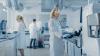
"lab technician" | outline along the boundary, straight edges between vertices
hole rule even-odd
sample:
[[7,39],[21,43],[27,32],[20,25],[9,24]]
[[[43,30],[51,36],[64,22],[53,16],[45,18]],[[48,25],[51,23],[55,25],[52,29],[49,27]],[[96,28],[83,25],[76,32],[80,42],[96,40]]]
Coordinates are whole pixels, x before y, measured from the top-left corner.
[[36,49],[38,45],[38,40],[37,42],[38,34],[38,28],[36,23],[36,19],[33,19],[33,21],[29,26],[30,38],[31,39],[30,44],[30,48],[32,48]]
[[59,21],[60,17],[59,19],[60,13],[58,6],[56,6],[51,12],[51,18],[50,18],[48,26],[49,26],[50,40],[50,56],[64,56],[64,43],[61,37],[62,35],[61,26]]
[[25,44],[25,30],[26,26],[25,26],[23,17],[19,15],[18,14],[16,21],[17,19],[18,25],[18,31],[17,44],[17,48],[21,55],[22,56],[24,56],[24,52]]

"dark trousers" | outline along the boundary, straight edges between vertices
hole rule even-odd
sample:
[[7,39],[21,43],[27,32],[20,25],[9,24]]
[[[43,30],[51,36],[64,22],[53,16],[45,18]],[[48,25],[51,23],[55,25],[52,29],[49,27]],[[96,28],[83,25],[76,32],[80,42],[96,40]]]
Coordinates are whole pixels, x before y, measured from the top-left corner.
[[36,39],[31,39],[30,44],[30,48],[36,48],[37,46],[36,47],[37,43],[36,45]]
[[38,41],[38,46],[39,48],[43,48],[43,40],[41,39],[39,40]]

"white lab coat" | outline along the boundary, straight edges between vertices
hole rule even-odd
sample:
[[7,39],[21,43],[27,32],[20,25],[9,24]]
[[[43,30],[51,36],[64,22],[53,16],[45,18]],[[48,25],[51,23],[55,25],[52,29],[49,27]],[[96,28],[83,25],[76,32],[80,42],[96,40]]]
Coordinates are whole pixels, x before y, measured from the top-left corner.
[[50,19],[49,22],[49,26],[50,40],[50,56],[64,56],[64,43],[62,39],[61,40],[62,33],[60,24],[58,18],[57,20],[53,19]]
[[18,25],[18,30],[17,43],[17,48],[19,49],[20,48],[24,49],[25,47],[25,26],[23,22],[19,22]]
[[29,26],[30,38],[37,39],[38,37],[38,27],[36,26],[37,25],[32,22]]

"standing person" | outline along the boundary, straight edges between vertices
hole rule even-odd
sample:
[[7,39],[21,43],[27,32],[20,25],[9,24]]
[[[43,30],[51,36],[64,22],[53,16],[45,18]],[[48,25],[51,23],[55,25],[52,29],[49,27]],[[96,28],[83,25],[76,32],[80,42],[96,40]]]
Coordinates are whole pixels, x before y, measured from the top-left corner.
[[24,56],[24,52],[25,44],[25,31],[26,25],[25,27],[24,21],[22,16],[18,15],[16,21],[17,19],[18,25],[18,32],[17,43],[17,47],[18,51],[20,51],[21,56]]
[[60,17],[59,19],[60,13],[60,12],[57,6],[52,10],[51,15],[51,17],[48,24],[49,28],[50,38],[50,56],[64,56],[64,43],[61,37],[62,35],[62,33],[61,26],[59,21]]
[[29,29],[31,41],[30,42],[30,48],[32,48],[36,49],[37,47],[37,39],[38,35],[37,37],[38,33],[38,30],[36,22],[36,19],[33,19],[33,22],[29,25]]

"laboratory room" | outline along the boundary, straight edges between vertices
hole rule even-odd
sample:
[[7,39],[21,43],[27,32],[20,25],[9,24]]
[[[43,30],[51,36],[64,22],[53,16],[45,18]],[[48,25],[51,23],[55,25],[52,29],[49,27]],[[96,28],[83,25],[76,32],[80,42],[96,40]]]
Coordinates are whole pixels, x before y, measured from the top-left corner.
[[0,0],[0,56],[100,56],[100,0]]

